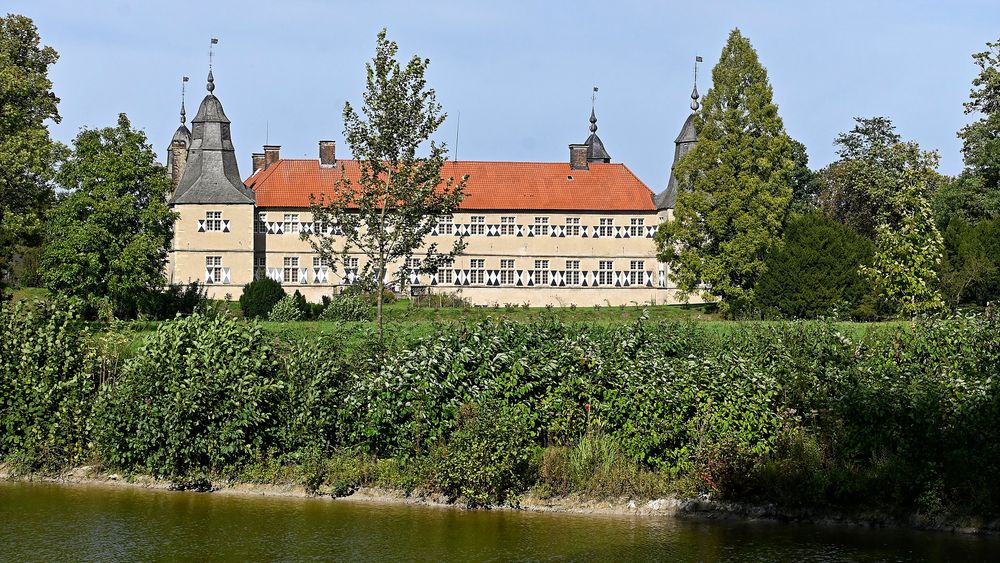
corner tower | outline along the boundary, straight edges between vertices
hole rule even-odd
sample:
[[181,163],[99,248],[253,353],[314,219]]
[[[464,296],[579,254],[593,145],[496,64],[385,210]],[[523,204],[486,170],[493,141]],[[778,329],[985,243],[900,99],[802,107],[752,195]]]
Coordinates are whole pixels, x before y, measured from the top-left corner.
[[238,297],[241,286],[251,281],[253,265],[255,194],[242,184],[231,136],[231,123],[225,114],[220,100],[214,95],[215,85],[213,73],[210,68],[207,80],[208,93],[202,101],[192,123],[191,140],[186,155],[186,162],[169,205],[179,214],[175,224],[171,278],[172,283],[200,282],[207,286],[209,297],[220,298],[227,294]]
[[173,182],[174,189],[176,190],[184,171],[187,160],[188,150],[191,144],[191,133],[186,125],[186,115],[184,95],[185,84],[188,80],[188,76],[184,76],[182,80],[182,100],[180,112],[180,125],[175,132],[173,136],[167,151],[167,172]]

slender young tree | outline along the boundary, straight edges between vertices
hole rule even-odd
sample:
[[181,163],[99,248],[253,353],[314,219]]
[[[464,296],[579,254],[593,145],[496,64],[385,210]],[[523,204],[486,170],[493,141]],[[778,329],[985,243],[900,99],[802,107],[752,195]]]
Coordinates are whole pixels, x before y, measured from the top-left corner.
[[107,298],[118,316],[132,314],[145,291],[160,289],[164,282],[164,269],[175,216],[166,203],[172,185],[164,167],[156,162],[156,157],[143,132],[133,129],[125,114],[120,114],[116,127],[82,131],[74,141],[72,155],[61,168],[58,175],[59,184],[70,192],[52,212],[47,225],[47,240],[41,262],[45,284],[52,292],[79,297],[90,303]]
[[[301,235],[317,253],[328,261],[333,269],[353,252],[366,257],[358,272],[359,281],[376,292],[378,333],[381,339],[383,332],[383,295],[390,278],[405,288],[410,269],[408,262],[419,251],[421,255],[420,271],[431,272],[448,263],[465,248],[463,238],[458,238],[449,250],[439,251],[437,243],[424,244],[439,217],[453,213],[463,198],[467,177],[442,179],[441,173],[447,152],[446,147],[429,139],[446,117],[436,99],[435,91],[427,87],[425,76],[429,61],[414,55],[403,68],[397,59],[398,45],[387,38],[385,29],[378,33],[375,58],[366,64],[367,86],[360,115],[349,102],[344,106],[345,137],[360,170],[356,182],[342,175],[331,195],[311,201],[313,220],[324,227]],[[418,156],[418,150],[427,147],[427,156]]]
[[779,241],[792,198],[793,173],[796,167],[794,147],[778,114],[766,72],[750,42],[737,30],[733,30],[712,73],[713,84],[695,121],[698,140],[693,149],[678,163],[675,172],[681,184],[672,221],[662,224],[657,235],[658,258],[670,264],[672,277],[684,292],[703,291],[704,296],[720,298],[727,310],[752,300],[752,290],[763,269],[768,250]]

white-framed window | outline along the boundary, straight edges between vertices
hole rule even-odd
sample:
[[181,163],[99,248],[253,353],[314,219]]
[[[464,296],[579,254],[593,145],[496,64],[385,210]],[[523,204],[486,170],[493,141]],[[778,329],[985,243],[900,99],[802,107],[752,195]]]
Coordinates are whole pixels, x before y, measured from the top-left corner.
[[344,257],[344,281],[351,284],[352,275],[355,279],[359,271],[359,259],[356,257]]
[[629,237],[641,237],[645,236],[644,218],[631,218],[630,222],[629,231]]
[[613,261],[609,260],[599,260],[598,277],[598,285],[613,285],[614,282],[613,277]]
[[298,257],[283,257],[283,283],[299,283],[299,261]]
[[500,226],[500,234],[506,236],[512,236],[516,235],[516,216],[502,216]]
[[610,237],[614,235],[614,218],[599,218],[599,224],[597,230],[597,235],[601,237]]
[[500,259],[500,269],[499,273],[500,277],[499,283],[502,285],[516,285],[515,259]]
[[206,284],[221,283],[223,279],[222,258],[221,256],[206,256],[206,271],[207,275]]
[[535,260],[534,264],[535,268],[535,285],[549,285],[549,260]]
[[439,268],[437,272],[437,279],[439,285],[450,285],[454,283],[454,270],[450,267],[445,268]]
[[543,217],[534,217],[534,232],[535,236],[547,236],[549,233],[549,217]]
[[640,260],[630,260],[629,283],[631,285],[642,285],[644,281],[645,265],[644,261]]
[[329,261],[327,258],[320,256],[314,256],[312,259],[314,269],[320,267],[325,268],[329,268]]
[[438,218],[438,235],[452,235],[454,227],[454,220],[452,215],[446,215]]
[[256,255],[254,258],[254,279],[263,279],[266,275],[266,256],[260,255]]
[[580,260],[566,260],[565,284],[570,285],[579,285],[581,277],[580,266]]
[[256,216],[254,223],[254,232],[258,234],[267,234],[266,217],[266,212],[259,212]]
[[470,224],[469,231],[471,235],[485,235],[485,216],[479,215],[474,215],[470,217]]
[[477,285],[481,285],[485,283],[485,259],[470,259],[470,284]]
[[580,217],[567,217],[566,219],[565,236],[580,236]]
[[299,214],[284,214],[284,233],[299,233],[300,229]]
[[205,230],[208,231],[222,231],[222,211],[206,211]]

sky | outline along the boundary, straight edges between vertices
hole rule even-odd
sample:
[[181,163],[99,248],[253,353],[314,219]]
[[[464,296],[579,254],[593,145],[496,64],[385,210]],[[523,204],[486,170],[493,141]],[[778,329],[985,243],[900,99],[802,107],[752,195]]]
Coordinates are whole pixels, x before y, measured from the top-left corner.
[[730,31],[736,27],[751,41],[767,71],[787,133],[807,146],[811,167],[819,168],[837,159],[832,139],[853,127],[853,117],[887,116],[904,138],[941,154],[940,172],[954,175],[963,168],[957,130],[975,118],[962,109],[977,71],[971,56],[1000,37],[1000,7],[995,0],[682,1],[519,1],[492,2],[267,0],[263,1],[7,0],[1,11],[32,17],[45,44],[56,48],[61,59],[49,70],[63,122],[51,126],[53,137],[69,144],[82,128],[113,126],[122,111],[145,133],[161,160],[179,121],[181,76],[190,76],[186,97],[189,121],[205,93],[210,38],[218,37],[214,58],[215,91],[232,123],[233,140],[244,178],[251,170],[250,155],[267,143],[280,145],[283,158],[318,158],[318,140],[337,140],[338,159],[350,155],[343,138],[342,110],[346,100],[359,107],[365,81],[364,64],[373,57],[376,35],[384,26],[405,59],[415,54],[431,59],[427,77],[449,117],[434,138],[447,143],[458,160],[568,162],[568,145],[587,139],[593,86],[599,86],[596,103],[599,133],[614,162],[623,162],[656,193],[668,180],[674,141],[689,111],[694,56],[704,57],[697,84],[702,94],[711,87],[710,76]]

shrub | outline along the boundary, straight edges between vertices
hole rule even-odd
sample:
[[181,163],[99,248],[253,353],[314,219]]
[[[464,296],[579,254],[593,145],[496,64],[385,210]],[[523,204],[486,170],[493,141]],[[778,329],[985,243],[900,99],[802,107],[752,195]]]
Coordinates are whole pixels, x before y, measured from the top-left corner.
[[273,307],[268,314],[268,320],[272,321],[281,322],[299,321],[303,319],[304,313],[298,301],[294,295],[284,295]]
[[469,506],[485,506],[504,504],[516,505],[518,495],[524,491],[530,483],[534,450],[526,408],[522,405],[509,405],[492,402],[483,406],[468,403],[461,410],[457,429],[446,446],[437,451],[437,473],[441,491],[453,498],[463,498]]
[[375,312],[368,300],[360,296],[340,295],[330,301],[321,314],[322,320],[337,321],[369,321],[374,319]]
[[813,318],[838,314],[851,318],[869,290],[858,269],[872,260],[874,248],[869,240],[818,211],[804,215],[795,216],[788,222],[781,245],[769,255],[765,263],[766,269],[754,288],[755,305],[767,313],[787,318]]
[[249,319],[260,318],[266,319],[271,310],[286,294],[280,283],[269,278],[256,279],[243,287],[243,293],[240,297],[239,301],[244,317]]
[[0,305],[0,458],[7,457],[19,463],[25,469],[52,468],[64,463],[78,462],[88,455],[91,409],[98,387],[94,355],[87,352],[85,343],[89,334],[75,308],[65,304],[38,302]]
[[151,290],[144,293],[138,300],[138,314],[153,320],[163,320],[170,319],[178,315],[191,315],[202,305],[206,298],[206,289],[195,280],[187,285],[170,285],[162,290]]
[[284,392],[279,366],[260,325],[218,317],[193,316],[163,323],[125,367],[122,377],[102,393],[96,407],[95,430],[100,448],[110,466],[131,470],[142,470],[155,475],[176,477],[200,471],[218,472],[233,468],[261,455],[274,445],[280,400]]

